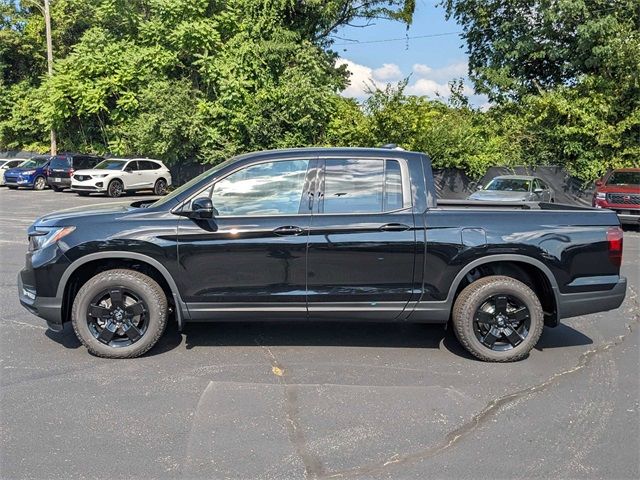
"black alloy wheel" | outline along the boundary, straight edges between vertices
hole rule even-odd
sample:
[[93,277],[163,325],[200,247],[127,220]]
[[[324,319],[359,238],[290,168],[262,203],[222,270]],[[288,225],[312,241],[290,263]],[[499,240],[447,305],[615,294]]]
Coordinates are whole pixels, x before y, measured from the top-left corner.
[[531,314],[523,301],[512,295],[498,294],[490,297],[478,307],[475,313],[473,327],[476,338],[486,347],[494,351],[506,351],[518,346],[528,337],[531,326]]
[[113,287],[99,293],[91,300],[86,313],[86,319],[90,332],[97,340],[106,345],[117,348],[129,346],[137,342],[146,333],[149,323],[149,310],[145,302],[137,295],[129,289],[122,287]]

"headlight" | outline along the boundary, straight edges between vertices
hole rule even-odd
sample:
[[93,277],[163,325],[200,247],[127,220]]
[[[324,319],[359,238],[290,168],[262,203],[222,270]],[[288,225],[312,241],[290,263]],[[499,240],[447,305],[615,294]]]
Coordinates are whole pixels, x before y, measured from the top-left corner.
[[35,173],[37,171],[33,170],[29,170],[25,171],[20,172],[25,175],[30,175]]
[[93,175],[94,177],[99,178],[103,178],[107,176],[109,174],[96,174],[98,175]]
[[601,200],[605,200],[606,198],[606,193],[599,192],[596,194],[596,198]]
[[36,227],[36,231],[29,236],[29,251],[33,251],[42,249],[58,241],[75,230],[75,227]]

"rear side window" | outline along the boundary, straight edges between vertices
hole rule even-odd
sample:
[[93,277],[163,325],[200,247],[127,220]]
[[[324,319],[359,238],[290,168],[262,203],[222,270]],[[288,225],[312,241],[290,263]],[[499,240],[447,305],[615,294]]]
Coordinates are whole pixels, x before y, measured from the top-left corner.
[[283,160],[252,165],[235,172],[215,183],[212,194],[212,203],[221,216],[279,215],[289,215],[298,214],[309,161],[305,160]]
[[395,160],[371,159],[327,159],[325,165],[323,205],[322,210],[324,214],[341,213],[377,213],[403,208],[402,177],[399,162]]
[[148,161],[138,161],[141,170],[155,170],[160,168],[160,165],[154,162]]
[[93,157],[79,156],[73,158],[73,165],[76,170],[83,169],[88,169],[92,168],[100,162],[101,158]]

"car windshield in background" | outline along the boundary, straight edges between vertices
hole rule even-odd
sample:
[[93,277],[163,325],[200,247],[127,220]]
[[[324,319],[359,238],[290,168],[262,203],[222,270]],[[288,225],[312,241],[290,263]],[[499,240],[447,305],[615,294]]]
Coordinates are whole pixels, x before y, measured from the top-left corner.
[[93,168],[99,169],[118,170],[122,170],[127,162],[124,160],[104,160],[97,165]]
[[530,190],[531,181],[523,179],[493,179],[487,186],[484,190],[501,191],[508,191],[529,192]]
[[35,168],[43,166],[47,161],[49,159],[46,157],[34,157],[34,158],[27,160],[19,165],[19,168]]
[[607,185],[640,185],[640,172],[614,172],[607,181]]

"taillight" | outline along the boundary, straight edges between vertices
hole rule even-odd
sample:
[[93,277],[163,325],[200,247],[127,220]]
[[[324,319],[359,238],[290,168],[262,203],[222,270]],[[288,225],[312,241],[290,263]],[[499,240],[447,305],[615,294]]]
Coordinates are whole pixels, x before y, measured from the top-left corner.
[[612,227],[607,230],[607,238],[608,246],[609,258],[612,263],[617,266],[621,266],[622,259],[623,245],[623,230],[619,227]]

